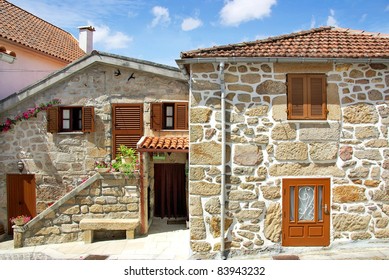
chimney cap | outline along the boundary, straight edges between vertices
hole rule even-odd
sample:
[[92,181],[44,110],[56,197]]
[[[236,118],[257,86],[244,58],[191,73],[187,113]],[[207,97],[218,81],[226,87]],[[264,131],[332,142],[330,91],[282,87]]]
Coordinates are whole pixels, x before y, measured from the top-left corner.
[[80,30],[84,30],[95,31],[95,28],[92,26],[82,26],[78,27],[79,29]]

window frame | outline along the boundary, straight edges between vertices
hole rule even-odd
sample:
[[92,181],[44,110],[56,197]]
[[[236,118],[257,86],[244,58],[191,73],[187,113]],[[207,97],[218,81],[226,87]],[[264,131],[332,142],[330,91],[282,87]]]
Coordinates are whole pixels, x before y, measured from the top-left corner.
[[[90,106],[55,106],[47,109],[47,132],[52,133],[87,133],[95,131],[94,111],[94,107]],[[72,125],[73,117],[73,109],[81,109],[81,129],[73,129],[73,123]],[[70,109],[70,117],[69,115],[70,129],[63,129],[63,110],[67,110],[65,109]]]
[[[165,130],[174,130],[175,128],[175,104],[173,103],[163,103],[162,108],[162,128]],[[168,119],[170,119],[171,123],[171,125],[168,125],[169,121]],[[171,112],[168,112],[168,108],[171,108]]]
[[[327,102],[327,75],[318,73],[314,74],[299,74],[294,73],[287,75],[287,120],[326,120],[328,115]],[[312,114],[312,110],[313,84],[311,80],[321,78],[321,114],[319,115]],[[294,114],[293,106],[296,106],[293,103],[294,96],[296,96],[292,90],[294,85],[294,79],[302,79],[302,95],[303,102],[302,115]]]
[[[82,107],[74,106],[63,106],[59,108],[59,131],[62,132],[79,132],[83,130],[83,126],[82,121],[83,123],[83,118]],[[69,124],[69,128],[67,129],[64,128],[64,120],[68,120],[64,118],[64,112],[65,110],[69,110],[69,120],[68,118]],[[79,123],[80,128],[74,128],[75,124],[75,112],[77,109],[78,114],[81,114],[81,118],[77,118],[77,121],[81,123]]]
[[[150,124],[152,130],[159,131],[168,130],[185,131],[189,129],[188,118],[188,113],[189,103],[184,101],[177,102],[167,102],[151,103],[151,107]],[[167,126],[166,122],[168,117],[172,117],[172,126]],[[172,106],[172,116],[167,116],[167,108]]]

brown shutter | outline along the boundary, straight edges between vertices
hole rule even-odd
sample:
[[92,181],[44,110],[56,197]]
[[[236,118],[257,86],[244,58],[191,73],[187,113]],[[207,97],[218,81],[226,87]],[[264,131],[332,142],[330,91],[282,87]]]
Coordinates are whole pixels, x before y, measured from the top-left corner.
[[113,104],[113,126],[112,130],[113,138],[113,158],[115,158],[118,150],[118,147],[122,144],[135,149],[137,143],[143,135],[143,104]]
[[307,80],[308,84],[308,114],[311,119],[326,119],[326,110],[327,112],[326,105],[326,80],[324,75],[310,75]]
[[188,103],[184,102],[185,103],[175,103],[175,115],[174,113],[175,119],[174,121],[175,125],[175,129],[180,130],[188,130]]
[[51,107],[47,109],[47,131],[51,133],[55,133],[59,131],[59,107]]
[[156,130],[162,130],[163,126],[162,123],[163,123],[162,104],[163,103],[152,103],[151,106],[151,129]]
[[94,107],[87,106],[82,108],[82,128],[83,132],[94,132]]
[[304,95],[304,88],[305,78],[300,75],[289,75],[288,78],[288,119],[301,119],[305,118],[305,105],[306,103]]

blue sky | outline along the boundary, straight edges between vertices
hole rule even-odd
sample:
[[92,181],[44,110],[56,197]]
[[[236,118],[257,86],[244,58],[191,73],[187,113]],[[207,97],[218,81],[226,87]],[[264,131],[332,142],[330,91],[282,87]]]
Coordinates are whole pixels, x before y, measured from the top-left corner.
[[94,36],[94,49],[107,52],[151,61],[168,65],[176,66],[175,59],[179,58],[180,52],[196,49],[255,40],[328,25],[374,32],[389,33],[389,0],[383,0],[200,0],[62,0],[58,1],[48,0],[8,0],[12,3],[69,32],[78,38],[78,26],[93,25],[96,29]]

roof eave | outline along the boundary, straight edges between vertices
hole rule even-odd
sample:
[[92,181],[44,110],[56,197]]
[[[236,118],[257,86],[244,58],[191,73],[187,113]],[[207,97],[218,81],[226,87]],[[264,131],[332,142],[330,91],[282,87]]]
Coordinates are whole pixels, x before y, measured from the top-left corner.
[[185,58],[177,59],[176,62],[179,65],[203,63],[236,62],[292,62],[296,63],[297,62],[301,63],[308,62],[312,62],[329,63],[334,62],[357,63],[389,63],[389,57],[385,58],[372,58],[366,57],[362,58],[332,57],[194,57],[192,58]]
[[171,153],[189,153],[189,149],[169,149],[151,148],[137,148],[137,151],[140,152],[150,152]]
[[376,63],[389,63],[389,57],[385,58],[367,58],[350,58],[328,57],[317,58],[315,57],[195,57],[191,58],[185,58],[177,59],[176,62],[179,67],[183,73],[187,78],[189,77],[188,70],[187,66],[191,64],[210,63],[245,63],[249,62],[266,63],[363,63],[367,64]]

